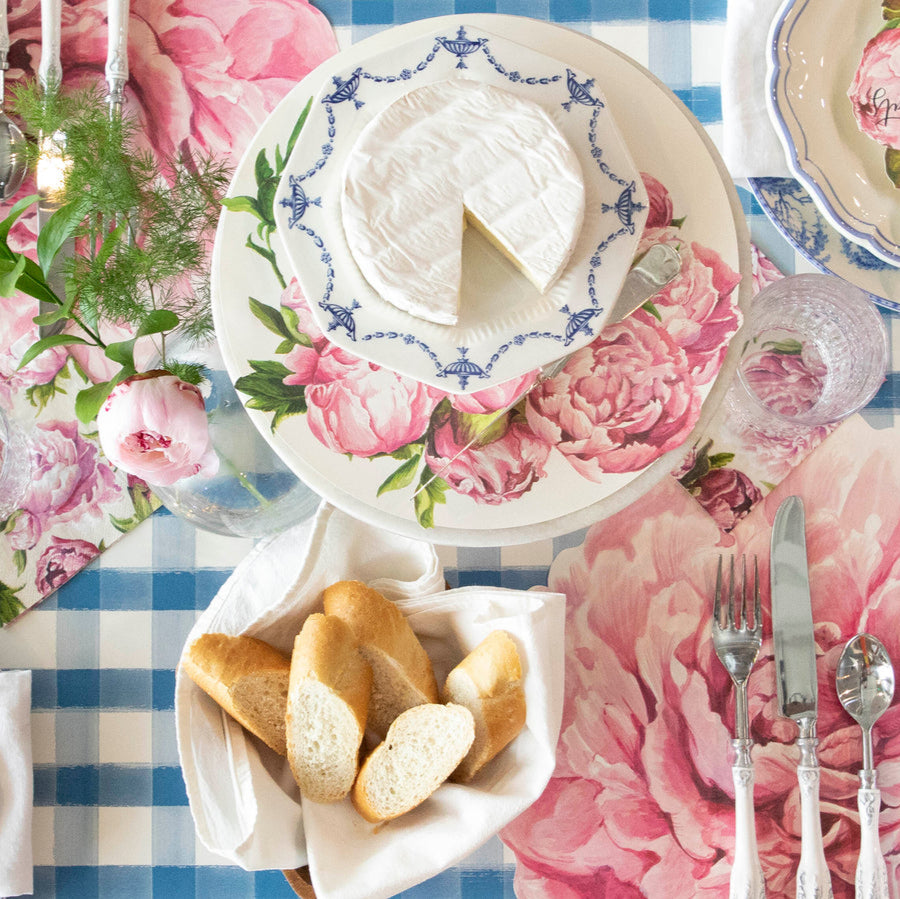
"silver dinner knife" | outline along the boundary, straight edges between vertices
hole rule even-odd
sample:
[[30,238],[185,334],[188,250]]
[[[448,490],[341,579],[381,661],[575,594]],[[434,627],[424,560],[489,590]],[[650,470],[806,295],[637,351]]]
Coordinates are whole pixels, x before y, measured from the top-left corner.
[[820,770],[816,752],[817,688],[814,639],[806,551],[804,506],[799,496],[791,496],[784,500],[777,511],[772,531],[770,564],[773,631],[778,699],[781,714],[794,720],[800,729],[797,743],[800,753],[798,771],[801,805],[801,853],[796,882],[796,899],[830,899],[833,894],[824,851],[819,804]]

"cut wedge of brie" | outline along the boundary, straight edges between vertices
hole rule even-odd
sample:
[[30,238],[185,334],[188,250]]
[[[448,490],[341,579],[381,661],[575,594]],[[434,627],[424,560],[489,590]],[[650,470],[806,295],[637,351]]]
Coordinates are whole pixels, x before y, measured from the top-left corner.
[[442,324],[457,324],[464,228],[467,221],[484,233],[543,294],[564,270],[578,239],[584,215],[585,193],[580,163],[564,136],[541,106],[499,88],[460,77],[428,84],[407,93],[380,112],[360,133],[346,162],[341,199],[342,224],[352,256],[367,281],[383,299],[417,317]]

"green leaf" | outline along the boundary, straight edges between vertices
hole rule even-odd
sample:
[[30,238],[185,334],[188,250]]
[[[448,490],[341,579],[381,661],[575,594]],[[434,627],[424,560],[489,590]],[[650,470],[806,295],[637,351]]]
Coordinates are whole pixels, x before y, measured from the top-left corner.
[[885,150],[885,170],[888,176],[895,187],[900,187],[900,151],[888,146]]
[[641,308],[643,309],[660,321],[662,320],[662,316],[657,307],[650,299],[643,304]]
[[27,565],[27,556],[25,550],[16,550],[13,554],[13,562],[17,572],[20,576],[24,571]]
[[735,454],[730,452],[721,452],[709,456],[709,465],[711,469],[723,468],[730,464],[735,459]]
[[17,369],[21,369],[46,350],[57,346],[81,344],[84,345],[92,345],[90,342],[76,335],[62,334],[56,334],[40,339],[30,346],[23,355],[20,361]]
[[279,355],[283,355],[289,353],[293,349],[295,345],[293,341],[285,339],[274,350],[275,354]]
[[0,296],[9,297],[15,292],[18,281],[24,271],[27,259],[24,255],[20,255],[15,263],[8,269],[2,272],[0,276]]
[[129,370],[129,374],[135,373],[134,352],[135,339],[133,338],[128,340],[112,343],[107,346],[105,350],[105,356],[114,362]]
[[114,378],[111,380],[93,385],[80,391],[75,397],[75,409],[78,419],[83,423],[88,423],[95,418],[108,395],[118,381]]
[[312,104],[312,98],[311,96],[295,124],[286,146],[285,153],[285,161],[290,158],[297,140],[303,128],[309,114]]
[[266,328],[280,337],[288,339],[293,341],[293,335],[285,323],[282,312],[278,309],[263,303],[250,296],[248,299],[250,311]]
[[37,254],[40,267],[46,277],[57,254],[63,245],[73,234],[79,223],[83,220],[89,205],[88,198],[82,197],[61,207],[54,212],[40,230],[37,241]]
[[179,321],[178,315],[173,311],[166,309],[158,309],[149,313],[142,321],[135,335],[135,339],[152,334],[170,331],[178,327]]
[[803,343],[794,338],[786,338],[782,340],[765,341],[762,345],[763,348],[770,349],[776,353],[787,355],[802,355]]
[[39,194],[32,194],[18,201],[14,204],[6,218],[0,221],[0,242],[8,255],[13,253],[7,246],[8,236],[11,229],[16,220],[20,217],[25,210],[40,200]]
[[900,18],[891,18],[886,21],[882,27],[876,34],[880,33],[883,31],[892,29],[900,27]]
[[281,306],[280,309],[282,317],[294,342],[307,347],[312,348],[313,344],[312,340],[306,333],[301,331],[299,327],[299,317],[297,311],[287,306]]
[[304,385],[285,385],[283,379],[291,373],[287,367],[276,361],[251,360],[250,364],[254,372],[236,379],[235,388],[250,397],[246,403],[247,408],[263,412],[272,412],[275,416],[270,426],[273,432],[288,416],[306,413],[305,389]]
[[139,519],[135,516],[128,518],[121,518],[111,515],[108,516],[110,522],[115,529],[122,533],[127,533],[135,528],[141,519]]
[[0,623],[4,624],[8,624],[25,611],[25,607],[21,600],[14,594],[18,592],[4,583],[0,583]]
[[250,196],[242,195],[240,196],[223,198],[222,205],[227,209],[234,212],[243,212],[248,213],[261,220],[262,216],[259,210],[256,198]]
[[379,497],[389,491],[405,488],[410,485],[413,481],[421,459],[421,455],[415,455],[404,463],[394,472],[378,487],[376,495]]
[[255,162],[255,170],[254,168],[256,182],[259,188],[274,176],[274,171],[271,165],[268,161],[265,148],[262,148],[257,155]]
[[[434,478],[433,473],[427,464],[423,468],[419,483],[420,489],[424,484],[428,484],[414,496],[414,507],[417,520],[423,528],[433,528],[435,505],[446,503],[446,492],[450,485],[440,477]],[[433,478],[429,483],[429,478]]]

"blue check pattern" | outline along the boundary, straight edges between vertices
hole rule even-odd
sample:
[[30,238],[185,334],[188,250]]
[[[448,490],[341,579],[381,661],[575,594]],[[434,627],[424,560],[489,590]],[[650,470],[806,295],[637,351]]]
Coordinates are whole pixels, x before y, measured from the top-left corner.
[[[197,842],[176,753],[173,705],[175,666],[187,632],[251,544],[247,541],[204,534],[163,510],[106,552],[50,599],[0,633],[0,660],[5,668],[32,668],[35,771],[35,895],[39,897],[160,897],[166,899],[219,896],[236,899],[295,895],[279,871],[247,873],[212,856]],[[318,0],[344,47],[394,24],[445,14],[495,12],[555,21],[598,38],[629,54],[669,85],[717,140],[721,129],[719,74],[727,0],[322,0]],[[546,583],[549,564],[560,550],[581,543],[583,531],[523,547],[439,549],[451,585],[486,584],[522,589]],[[513,896],[514,859],[496,837],[457,867],[401,895],[410,899],[508,899]],[[739,191],[755,243],[786,273],[811,270],[768,220],[748,190]],[[900,404],[900,374],[894,370],[865,413],[874,427],[891,427]],[[884,313],[889,327],[897,334],[896,314]]]

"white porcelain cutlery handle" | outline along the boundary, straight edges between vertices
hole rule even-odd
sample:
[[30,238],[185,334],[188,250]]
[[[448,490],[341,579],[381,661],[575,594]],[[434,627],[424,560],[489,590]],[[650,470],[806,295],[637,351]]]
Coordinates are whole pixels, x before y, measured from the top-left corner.
[[753,742],[748,739],[734,739],[732,743],[735,755],[732,771],[735,790],[735,854],[731,874],[729,899],[762,899],[766,895],[764,878],[759,858],[756,836],[754,806],[754,774],[750,752]]
[[820,815],[819,796],[820,770],[816,752],[818,741],[815,737],[801,737],[796,741],[800,751],[800,762],[798,769],[801,805],[801,852],[796,883],[796,899],[832,899],[833,895],[829,871],[825,857]]
[[886,864],[880,848],[879,831],[880,791],[872,784],[868,787],[864,778],[865,772],[860,772],[862,784],[858,792],[858,808],[860,817],[861,837],[860,852],[856,871],[855,884],[857,899],[889,899],[889,894]]
[[58,88],[62,80],[62,71],[60,59],[61,49],[61,13],[62,5],[61,0],[41,0],[41,36],[42,46],[38,74],[41,85],[45,90]]
[[127,43],[128,39],[129,11],[129,0],[108,0],[107,6],[108,14],[108,53],[105,71],[105,75],[109,90],[110,103],[119,105],[123,102],[125,85],[129,76]]

